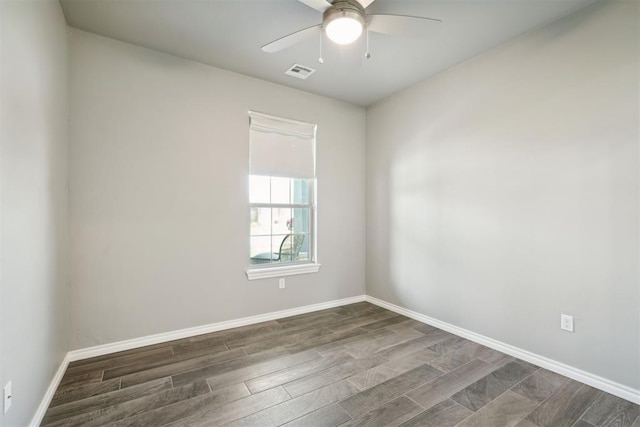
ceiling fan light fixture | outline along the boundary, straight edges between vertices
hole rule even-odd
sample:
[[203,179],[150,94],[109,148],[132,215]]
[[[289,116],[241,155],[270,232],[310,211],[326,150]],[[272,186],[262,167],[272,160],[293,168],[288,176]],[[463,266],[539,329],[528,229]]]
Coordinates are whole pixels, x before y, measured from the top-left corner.
[[364,16],[360,11],[349,8],[346,9],[338,8],[328,10],[325,14],[323,25],[326,33],[330,40],[337,44],[344,45],[352,43],[359,38],[362,33],[365,22]]

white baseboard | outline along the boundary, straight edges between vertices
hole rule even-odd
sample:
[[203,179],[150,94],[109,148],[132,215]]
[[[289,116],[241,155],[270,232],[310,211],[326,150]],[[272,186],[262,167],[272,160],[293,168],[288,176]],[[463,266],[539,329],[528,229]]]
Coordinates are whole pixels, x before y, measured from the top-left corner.
[[640,405],[640,391],[624,385],[545,357],[493,339],[422,314],[367,295],[366,301],[405,316],[430,325],[512,356],[521,359],[588,385]]
[[57,389],[61,381],[69,363],[69,354],[67,353],[63,359],[59,367],[51,381],[49,386],[29,425],[31,427],[38,427],[41,423]]
[[359,296],[310,305],[274,312],[195,327],[178,330],[132,339],[71,351],[68,354],[68,361],[70,362],[141,347],[214,332],[283,318],[365,301],[366,297],[364,294]]

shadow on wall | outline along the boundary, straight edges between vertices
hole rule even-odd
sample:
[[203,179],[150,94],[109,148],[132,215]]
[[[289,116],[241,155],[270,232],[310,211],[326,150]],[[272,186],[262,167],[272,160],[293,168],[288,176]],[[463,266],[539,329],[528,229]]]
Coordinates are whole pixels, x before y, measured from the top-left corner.
[[[633,387],[638,388],[638,139],[638,79],[637,4],[626,2],[603,2],[499,47],[398,94],[372,107],[368,114],[368,171],[370,178],[368,228],[373,249],[367,269],[374,294],[412,310]],[[559,313],[572,313],[580,326],[570,338],[557,325]]]

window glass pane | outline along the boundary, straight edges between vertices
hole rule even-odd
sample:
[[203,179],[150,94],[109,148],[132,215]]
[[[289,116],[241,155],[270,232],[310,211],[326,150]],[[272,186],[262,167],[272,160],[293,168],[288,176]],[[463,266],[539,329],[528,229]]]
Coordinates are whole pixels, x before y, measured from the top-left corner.
[[272,259],[277,256],[273,254],[271,243],[271,236],[252,236],[250,239],[250,248],[251,264],[261,264],[270,263]]
[[309,249],[309,235],[307,234],[308,235],[303,235],[304,239],[295,260],[298,261],[311,261]]
[[269,203],[270,199],[270,177],[266,176],[250,175],[250,203]]
[[[298,261],[298,256],[300,252],[306,237],[304,234],[290,234],[285,236],[277,236],[284,238],[280,242],[279,250],[278,250],[280,262],[293,262]],[[276,239],[276,236],[273,237]]]
[[292,232],[298,237],[298,246],[299,253],[310,254],[310,241],[309,237],[311,229],[311,213],[310,208],[293,208],[293,228]]
[[293,204],[309,204],[310,196],[310,186],[311,180],[307,179],[297,179],[293,178],[291,181],[291,199]]
[[251,235],[267,235],[267,236],[271,234],[271,208],[260,208],[252,207],[250,210],[251,219],[250,232]]
[[271,204],[290,204],[290,178],[271,177]]
[[290,208],[272,208],[272,233],[274,234],[285,235],[290,233],[290,226],[292,217],[292,213]]
[[292,222],[293,226],[291,230],[294,233],[309,233],[310,223],[310,208],[293,208],[293,217]]
[[273,238],[274,248],[274,252],[278,253],[280,262],[287,262],[291,261],[291,236],[287,234],[285,235],[274,235]]

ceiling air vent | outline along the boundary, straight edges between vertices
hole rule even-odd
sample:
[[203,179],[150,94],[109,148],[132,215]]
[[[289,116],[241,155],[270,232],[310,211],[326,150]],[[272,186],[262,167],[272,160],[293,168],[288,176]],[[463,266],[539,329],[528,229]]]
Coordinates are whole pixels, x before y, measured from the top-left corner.
[[291,76],[304,80],[317,71],[309,67],[303,66],[298,64],[294,64],[291,68],[286,71],[285,74]]

